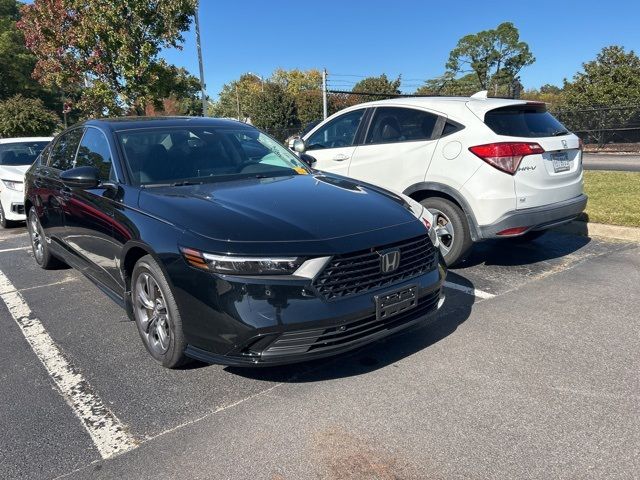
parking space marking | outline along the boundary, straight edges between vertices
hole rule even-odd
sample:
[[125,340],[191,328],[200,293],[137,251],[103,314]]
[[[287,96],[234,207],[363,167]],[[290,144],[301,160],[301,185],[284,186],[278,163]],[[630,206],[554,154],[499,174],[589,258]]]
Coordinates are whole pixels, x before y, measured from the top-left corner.
[[2,271],[0,271],[0,297],[7,307],[12,317],[37,356],[58,388],[62,396],[86,429],[103,459],[128,451],[136,447],[137,443],[117,417],[109,410],[77,368],[68,362],[40,321],[32,316],[32,312],[20,293]]
[[477,289],[469,287],[446,281],[443,286],[454,289],[473,296],[484,299],[490,299],[495,297],[496,295]]
[[29,246],[25,246],[27,247],[20,247],[4,249],[0,249],[0,253],[10,252],[24,250],[28,250],[32,248]]

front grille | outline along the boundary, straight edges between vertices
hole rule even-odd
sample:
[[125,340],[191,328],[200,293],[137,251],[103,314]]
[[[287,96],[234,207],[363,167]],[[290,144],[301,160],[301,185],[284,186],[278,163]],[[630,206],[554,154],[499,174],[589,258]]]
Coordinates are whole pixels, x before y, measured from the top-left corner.
[[[349,296],[409,279],[430,271],[436,268],[438,259],[437,252],[427,235],[404,241],[378,247],[374,249],[334,256],[329,263],[313,283],[319,294],[328,301]],[[380,252],[396,248],[400,250],[400,263],[397,269],[390,273],[385,274],[381,272],[380,257]]]
[[417,307],[392,317],[377,319],[375,313],[350,323],[322,329],[309,330],[286,333],[282,335],[263,352],[263,357],[274,355],[288,355],[320,352],[354,343],[380,332],[393,330],[418,319],[435,310],[440,296],[439,289],[419,299]]

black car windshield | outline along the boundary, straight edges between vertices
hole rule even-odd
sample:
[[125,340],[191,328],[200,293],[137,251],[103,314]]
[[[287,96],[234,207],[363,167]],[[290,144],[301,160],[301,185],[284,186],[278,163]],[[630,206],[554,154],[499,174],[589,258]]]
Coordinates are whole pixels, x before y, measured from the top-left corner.
[[235,179],[236,178],[306,174],[310,171],[297,157],[269,136],[255,129],[248,127],[200,127],[180,126],[120,131],[118,138],[124,150],[129,170],[134,182],[142,186],[170,185]]
[[50,142],[44,141],[18,142],[0,144],[0,165],[13,166],[31,165],[40,153],[46,146]]

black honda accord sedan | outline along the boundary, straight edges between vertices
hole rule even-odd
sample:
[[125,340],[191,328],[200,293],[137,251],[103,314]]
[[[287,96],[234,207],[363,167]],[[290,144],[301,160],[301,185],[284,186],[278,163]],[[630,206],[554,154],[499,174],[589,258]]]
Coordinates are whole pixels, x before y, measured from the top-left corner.
[[37,264],[48,269],[60,260],[80,270],[110,297],[124,307],[136,326],[149,353],[165,367],[177,367],[189,358],[230,365],[269,365],[317,358],[352,349],[424,320],[439,308],[443,300],[441,289],[446,274],[431,226],[432,216],[413,200],[348,178],[314,171],[275,140],[249,125],[222,119],[166,117],[86,121],[61,133],[42,153],[25,177],[25,204],[32,247]]

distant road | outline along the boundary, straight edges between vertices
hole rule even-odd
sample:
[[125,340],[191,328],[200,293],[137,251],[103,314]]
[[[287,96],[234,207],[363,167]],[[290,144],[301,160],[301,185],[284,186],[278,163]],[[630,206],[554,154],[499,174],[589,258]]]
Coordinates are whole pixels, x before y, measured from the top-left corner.
[[627,171],[631,171],[640,172],[640,154],[627,155],[623,154],[601,154],[585,153],[583,159],[583,165],[586,170],[604,170]]

